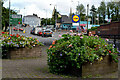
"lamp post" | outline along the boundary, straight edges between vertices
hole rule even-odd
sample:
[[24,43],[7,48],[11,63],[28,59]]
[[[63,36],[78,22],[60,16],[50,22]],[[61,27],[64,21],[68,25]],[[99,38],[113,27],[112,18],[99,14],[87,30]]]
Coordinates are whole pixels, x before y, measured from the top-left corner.
[[[55,11],[56,9],[55,15],[55,19],[56,17],[55,22],[55,30],[56,32],[57,22],[57,5],[53,5],[56,6]],[[54,4],[49,4],[52,5]]]
[[10,3],[11,5],[10,0],[9,1],[9,36],[11,34],[10,23],[10,8],[11,6]]

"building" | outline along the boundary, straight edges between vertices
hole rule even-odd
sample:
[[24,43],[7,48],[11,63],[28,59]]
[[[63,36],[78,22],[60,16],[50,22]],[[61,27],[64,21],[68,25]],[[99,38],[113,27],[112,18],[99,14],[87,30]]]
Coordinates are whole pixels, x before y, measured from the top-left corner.
[[61,15],[61,28],[64,29],[71,29],[72,27],[72,18],[67,16],[68,15]]
[[41,21],[40,17],[39,17],[35,14],[31,15],[24,16],[23,21],[24,24],[27,24],[32,27],[41,26]]

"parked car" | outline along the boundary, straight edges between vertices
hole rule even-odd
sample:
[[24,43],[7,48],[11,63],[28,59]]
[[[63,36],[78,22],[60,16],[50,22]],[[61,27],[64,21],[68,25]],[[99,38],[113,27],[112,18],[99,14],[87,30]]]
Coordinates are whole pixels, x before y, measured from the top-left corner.
[[42,36],[42,32],[46,29],[41,29],[43,30],[39,30],[37,34],[38,36]]
[[13,27],[13,30],[16,31],[18,30],[18,27]]
[[36,27],[34,28],[29,32],[32,34],[38,34],[38,31],[42,30],[42,28]]
[[21,31],[25,30],[23,28],[19,28],[20,32]]
[[42,36],[42,30],[38,31],[37,35],[40,36]]
[[25,30],[23,28],[13,27],[14,32],[15,31],[19,31],[17,30],[22,31]]
[[44,30],[42,33],[42,37],[46,37],[45,36],[49,37],[50,36],[51,38],[53,33],[52,30],[48,29]]

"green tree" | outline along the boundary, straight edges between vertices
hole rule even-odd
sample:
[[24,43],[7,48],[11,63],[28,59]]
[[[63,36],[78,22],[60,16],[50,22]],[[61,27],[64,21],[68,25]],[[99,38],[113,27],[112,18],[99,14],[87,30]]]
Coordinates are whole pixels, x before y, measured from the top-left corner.
[[82,21],[86,20],[85,19],[85,16],[86,10],[83,4],[81,4],[76,7],[77,12],[76,13],[80,15]]
[[104,1],[102,1],[99,8],[98,8],[100,16],[104,17],[103,18],[102,20],[104,24],[106,13],[106,6]]
[[90,10],[90,14],[92,14],[92,20],[94,21],[92,21],[95,25],[96,21],[96,19],[95,21],[96,17],[97,10],[93,4]]
[[[5,32],[7,28],[8,25],[9,27],[9,8],[2,7],[2,30],[4,26],[5,28]],[[11,10],[10,9],[10,13],[13,14],[17,14],[15,11]]]

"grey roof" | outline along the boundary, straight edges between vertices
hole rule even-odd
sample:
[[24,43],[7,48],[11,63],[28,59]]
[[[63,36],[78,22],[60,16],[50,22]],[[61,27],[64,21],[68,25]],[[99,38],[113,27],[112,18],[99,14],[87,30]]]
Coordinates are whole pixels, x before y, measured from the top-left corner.
[[40,18],[40,17],[33,15],[28,15],[23,17],[35,17]]
[[72,23],[72,18],[71,18],[66,15],[62,15],[62,19],[61,17],[62,21],[61,19],[62,23]]

